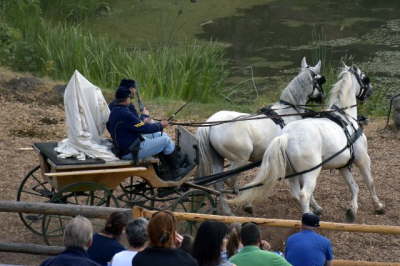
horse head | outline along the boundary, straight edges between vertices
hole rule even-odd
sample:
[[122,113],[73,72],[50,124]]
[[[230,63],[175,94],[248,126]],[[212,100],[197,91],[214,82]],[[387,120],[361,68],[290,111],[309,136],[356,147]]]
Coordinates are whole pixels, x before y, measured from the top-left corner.
[[323,99],[324,99],[325,95],[323,88],[323,84],[327,81],[326,80],[324,76],[320,74],[321,70],[321,60],[319,60],[317,64],[314,66],[310,66],[307,62],[305,57],[304,56],[301,62],[301,72],[303,72],[308,73],[312,86],[310,87],[305,87],[306,90],[311,90],[309,91],[311,92],[307,93],[307,102],[310,101],[314,101],[320,103],[322,103]]
[[344,66],[345,70],[349,72],[353,75],[357,82],[358,87],[357,85],[356,97],[358,100],[362,102],[372,95],[373,91],[373,88],[370,81],[369,77],[358,67],[354,65],[350,67],[344,64]]

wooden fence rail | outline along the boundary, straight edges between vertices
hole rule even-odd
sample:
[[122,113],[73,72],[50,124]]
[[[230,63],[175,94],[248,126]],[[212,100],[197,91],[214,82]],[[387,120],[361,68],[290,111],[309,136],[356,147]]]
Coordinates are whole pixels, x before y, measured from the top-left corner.
[[[244,217],[215,215],[192,213],[174,212],[175,217],[179,220],[184,220],[200,222],[207,220],[213,220],[225,223],[232,223],[239,222],[237,223],[253,222],[261,226],[292,228],[300,228],[301,222],[297,220],[270,219],[264,218]],[[400,235],[400,226],[375,225],[359,224],[351,224],[327,222],[320,222],[320,228],[326,230],[341,231],[370,233],[389,234]],[[145,209],[135,206],[132,215],[134,217],[143,217],[150,218],[155,211]]]
[[[112,212],[121,211],[131,213],[133,217],[145,217],[150,218],[155,211],[148,210],[138,207],[134,207],[133,210],[125,208],[104,207],[47,203],[37,203],[0,200],[0,212],[29,213],[58,215],[71,216],[82,215],[89,218],[99,218],[106,219]],[[293,228],[299,228],[300,222],[296,220],[270,219],[262,218],[225,216],[190,213],[173,212],[178,220],[200,221],[211,220],[215,220],[227,223],[240,222],[238,223],[253,222],[262,226]],[[397,235],[400,234],[400,226],[371,225],[361,224],[348,224],[325,222],[321,222],[321,229],[338,231],[361,232],[370,233],[393,234]],[[57,254],[63,250],[63,247],[55,246],[50,246],[22,243],[6,243],[0,242],[0,252],[26,253],[30,254],[53,255]],[[333,266],[358,266],[362,265],[369,266],[400,266],[400,263],[390,262],[374,262],[343,260],[333,260]]]
[[107,219],[110,214],[116,211],[124,211],[130,214],[132,209],[122,208],[91,206],[67,204],[44,203],[32,202],[14,201],[0,200],[0,212],[32,213],[41,214],[54,215],[73,216],[82,215],[88,218],[98,218]]

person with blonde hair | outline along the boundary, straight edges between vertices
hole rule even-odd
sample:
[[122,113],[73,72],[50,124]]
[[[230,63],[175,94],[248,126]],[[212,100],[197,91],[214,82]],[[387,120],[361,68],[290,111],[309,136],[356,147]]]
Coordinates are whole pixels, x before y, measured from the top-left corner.
[[92,244],[92,240],[93,228],[91,222],[86,218],[82,216],[77,216],[70,221],[66,226],[64,232],[64,246],[66,247],[65,251],[58,255],[54,257],[48,259],[42,262],[41,266],[72,266],[76,265],[85,266],[99,266],[99,264],[89,258],[86,251]]
[[148,227],[149,246],[144,250],[135,256],[132,261],[132,265],[137,266],[146,266],[150,265],[155,266],[175,266],[179,265],[190,266],[196,266],[198,265],[195,259],[185,251],[179,249],[183,237],[176,232],[176,220],[173,214],[168,211],[161,211],[154,214],[150,220]]

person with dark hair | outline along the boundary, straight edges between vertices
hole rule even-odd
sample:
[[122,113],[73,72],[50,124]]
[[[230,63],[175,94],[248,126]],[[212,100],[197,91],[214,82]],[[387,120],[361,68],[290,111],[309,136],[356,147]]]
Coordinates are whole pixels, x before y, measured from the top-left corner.
[[64,246],[66,247],[65,251],[54,257],[49,258],[40,264],[40,266],[73,266],[77,265],[86,266],[99,266],[99,264],[89,258],[85,250],[92,244],[92,238],[93,230],[91,222],[86,218],[82,216],[77,216],[70,221],[66,226],[64,232]]
[[146,266],[150,265],[155,266],[196,266],[198,265],[195,259],[189,254],[179,248],[182,238],[176,231],[176,220],[173,214],[168,211],[161,211],[154,214],[150,220],[148,227],[149,244],[147,248],[137,254],[132,261],[132,266]]
[[166,119],[156,123],[145,123],[138,117],[137,112],[132,111],[131,97],[132,93],[130,89],[120,85],[115,94],[115,103],[112,108],[107,124],[107,128],[113,140],[114,152],[118,157],[124,160],[132,160],[136,162],[140,159],[142,159],[157,155],[160,157],[164,169],[168,169],[168,173],[162,176],[165,180],[179,180],[189,172],[195,165],[189,162],[185,156],[176,148],[174,143],[167,134],[161,134],[164,128],[169,127],[169,123]]
[[318,216],[312,213],[304,213],[302,217],[302,222],[301,231],[290,236],[286,242],[285,257],[292,265],[297,266],[305,265],[326,266],[332,265],[333,253],[330,240],[315,232],[319,225],[320,220]]
[[239,223],[232,223],[230,227],[230,231],[228,235],[227,248],[227,253],[228,259],[237,253],[238,253],[243,246],[240,240],[240,236],[241,224]]
[[128,249],[120,252],[114,255],[111,262],[111,266],[119,266],[130,265],[133,259],[136,254],[144,249],[148,240],[147,228],[148,222],[145,218],[139,218],[129,222],[126,227],[125,231],[126,231],[127,238],[129,245]]
[[92,246],[88,250],[88,254],[90,258],[102,265],[107,266],[107,263],[109,263],[115,254],[126,249],[119,243],[120,237],[123,231],[127,224],[129,218],[127,214],[123,212],[113,212],[108,218],[102,231],[94,234],[93,238],[93,242]]
[[230,266],[234,265],[227,260],[226,249],[227,238],[228,231],[228,227],[223,223],[215,221],[204,221],[200,226],[197,232],[193,246],[193,250],[192,252],[193,256],[198,262],[199,266]]
[[238,266],[290,266],[290,264],[281,256],[275,253],[267,251],[260,249],[261,241],[261,233],[257,225],[253,223],[247,223],[241,226],[240,236],[241,240],[244,247],[237,254],[230,258],[230,261]]

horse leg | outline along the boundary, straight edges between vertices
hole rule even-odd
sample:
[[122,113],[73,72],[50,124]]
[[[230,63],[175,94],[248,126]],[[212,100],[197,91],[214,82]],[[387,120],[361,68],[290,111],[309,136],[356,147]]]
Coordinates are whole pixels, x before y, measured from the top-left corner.
[[[220,214],[232,216],[233,214],[230,207],[229,206],[223,193],[221,193],[218,199],[217,204],[217,212]],[[221,160],[213,161],[213,165],[212,167],[213,173],[218,173],[223,171],[224,169],[224,161],[223,159]],[[221,191],[224,189],[224,184],[223,182],[219,182],[214,185],[214,186],[216,190]]]
[[354,179],[352,174],[348,167],[340,169],[340,172],[345,181],[349,187],[352,195],[351,204],[350,208],[347,209],[346,214],[346,221],[350,222],[354,222],[357,213],[358,207],[358,196],[359,188],[357,184]]
[[[314,192],[316,185],[317,179],[322,168],[318,168],[320,169],[317,169],[312,172],[304,174],[300,176],[299,177],[301,189],[300,188],[299,198],[300,203],[303,213],[307,213],[311,212],[310,206],[310,202]],[[301,187],[301,183],[303,183],[302,185]]]
[[384,205],[379,199],[376,192],[374,183],[373,178],[371,172],[371,165],[370,158],[368,154],[364,153],[364,156],[360,159],[356,160],[355,162],[359,169],[364,181],[366,184],[368,188],[375,206],[375,212],[378,214],[383,214],[384,212]]
[[[233,191],[236,195],[237,194],[239,193],[237,181],[238,174],[235,174],[228,178],[225,182]],[[230,164],[229,170],[232,170],[239,167],[246,165],[249,162],[247,161],[231,161]]]
[[312,194],[311,196],[310,203],[313,210],[314,214],[318,215],[318,216],[322,214],[323,208],[319,205],[315,199],[314,195]]

